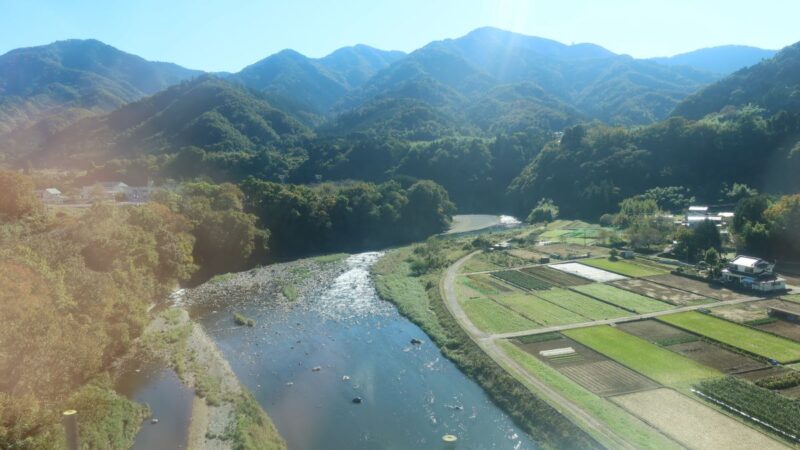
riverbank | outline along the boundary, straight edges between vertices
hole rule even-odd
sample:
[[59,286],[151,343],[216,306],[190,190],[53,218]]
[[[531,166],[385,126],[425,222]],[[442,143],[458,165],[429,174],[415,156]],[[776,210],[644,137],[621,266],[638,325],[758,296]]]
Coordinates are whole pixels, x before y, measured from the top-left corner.
[[454,362],[464,373],[480,384],[498,406],[504,410],[543,446],[554,448],[601,448],[600,444],[564,416],[559,411],[531,393],[525,386],[492,361],[469,337],[447,311],[440,296],[438,284],[445,267],[473,250],[464,240],[440,240],[434,256],[428,255],[429,260],[443,262],[437,267],[431,267],[423,274],[416,276],[412,273],[412,262],[431,250],[415,251],[415,249],[428,244],[398,248],[389,252],[373,266],[372,272],[379,295],[384,299],[395,304],[400,312],[423,329],[436,343],[444,355]]
[[183,383],[195,390],[196,397],[193,402],[187,442],[189,449],[285,449],[286,445],[269,418],[240,383],[227,362],[222,356],[211,339],[199,325],[190,320],[188,312],[181,308],[172,308],[162,312],[151,321],[140,340],[137,358],[160,358],[168,362],[178,375]]

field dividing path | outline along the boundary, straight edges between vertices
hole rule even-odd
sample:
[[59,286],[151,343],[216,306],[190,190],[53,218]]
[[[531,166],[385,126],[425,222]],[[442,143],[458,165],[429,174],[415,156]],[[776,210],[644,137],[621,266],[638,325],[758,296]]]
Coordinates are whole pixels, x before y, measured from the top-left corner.
[[470,258],[480,252],[478,251],[461,258],[448,268],[440,284],[440,289],[446,306],[450,313],[475,343],[491,358],[502,367],[511,369],[516,377],[524,380],[537,389],[539,395],[545,397],[546,401],[560,411],[565,410],[569,412],[568,416],[577,421],[582,428],[592,430],[597,434],[604,436],[608,442],[614,443],[614,448],[635,449],[633,445],[613,431],[607,425],[548,385],[529,373],[512,358],[507,355],[495,342],[498,335],[489,335],[481,331],[471,322],[459,303],[454,285],[454,281],[462,265]]

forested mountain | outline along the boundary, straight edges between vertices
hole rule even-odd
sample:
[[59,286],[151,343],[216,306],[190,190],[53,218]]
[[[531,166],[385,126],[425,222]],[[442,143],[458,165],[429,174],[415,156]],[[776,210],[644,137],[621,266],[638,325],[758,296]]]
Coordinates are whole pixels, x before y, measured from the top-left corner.
[[738,183],[754,187],[763,192],[797,192],[800,188],[800,114],[784,112],[765,116],[759,109],[751,107],[725,114],[710,115],[698,121],[675,117],[651,126],[628,130],[619,128],[580,125],[567,129],[560,142],[549,142],[511,184],[508,197],[519,215],[531,210],[541,198],[552,198],[567,216],[594,218],[614,210],[622,200],[655,187],[679,187],[708,202],[717,201],[722,188]]
[[272,107],[268,102],[239,87],[212,76],[203,76],[172,87],[155,95],[127,105],[109,114],[87,118],[54,135],[35,158],[54,164],[62,164],[72,159],[123,157],[134,158],[142,154],[173,153],[187,147],[199,147],[211,152],[247,152],[273,148],[311,133],[305,126],[281,111]]
[[317,59],[308,58],[293,50],[285,50],[270,56],[247,67],[230,77],[230,81],[237,81],[252,89],[262,92],[277,106],[296,115],[309,124],[319,123],[332,106],[342,98],[351,90],[358,87],[380,70],[404,56],[403,52],[378,50],[364,45],[342,48],[325,57]]
[[778,51],[740,45],[727,45],[700,49],[668,57],[651,58],[651,61],[670,66],[685,66],[700,70],[723,75],[727,75],[739,70],[756,64],[775,55]]
[[[480,28],[460,38],[433,42],[379,72],[362,87],[338,105],[340,111],[355,108],[379,99],[402,98],[423,101],[450,114],[468,108],[481,108],[475,105],[501,91],[505,104],[514,106],[509,113],[529,116],[537,120],[542,113],[546,124],[552,116],[583,116],[616,124],[647,124],[664,118],[680,100],[716,78],[712,75],[683,67],[669,67],[616,54],[592,44],[565,45],[551,40],[526,36],[491,28]],[[540,90],[541,96],[529,95],[532,90]],[[525,88],[514,88],[519,84],[524,84]]]
[[17,145],[22,152],[31,147],[30,142],[43,139],[59,129],[83,117],[98,113],[109,112],[127,103],[155,93],[183,80],[196,76],[202,72],[187,69],[171,63],[151,62],[137,56],[129,54],[95,40],[68,40],[42,46],[17,49],[0,56],[0,142],[5,151],[15,152]]
[[740,70],[687,98],[675,108],[673,115],[695,118],[700,118],[708,114],[718,112],[729,106],[738,107],[752,103],[771,112],[783,110],[800,112],[800,41],[781,50],[774,57],[747,68]]

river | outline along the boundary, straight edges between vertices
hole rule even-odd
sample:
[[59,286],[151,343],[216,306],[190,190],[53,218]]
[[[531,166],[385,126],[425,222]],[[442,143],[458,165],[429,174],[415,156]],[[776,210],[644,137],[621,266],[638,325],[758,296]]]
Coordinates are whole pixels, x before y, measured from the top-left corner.
[[[491,402],[485,392],[442,355],[421,329],[400,315],[393,305],[378,298],[369,275],[369,267],[381,254],[372,252],[350,256],[346,261],[346,270],[328,286],[321,286],[317,293],[288,306],[256,298],[237,306],[236,310],[257,321],[254,328],[232,326],[231,310],[205,311],[196,318],[210,334],[240,379],[271,417],[291,449],[414,449],[418,448],[521,449],[537,448],[534,442]],[[445,433],[459,437],[455,445],[441,442]],[[421,339],[422,345],[411,344],[411,338]],[[360,405],[352,401],[357,397],[361,399]]]

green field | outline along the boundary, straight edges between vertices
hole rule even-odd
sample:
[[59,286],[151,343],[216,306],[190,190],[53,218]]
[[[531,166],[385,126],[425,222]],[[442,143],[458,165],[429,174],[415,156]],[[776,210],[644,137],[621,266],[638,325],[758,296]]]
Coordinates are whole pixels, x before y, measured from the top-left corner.
[[639,277],[659,275],[669,272],[666,270],[662,270],[651,265],[640,264],[629,260],[622,260],[612,261],[606,258],[595,258],[591,259],[583,260],[580,263],[601,269],[632,277]]
[[[625,437],[638,448],[659,449],[677,449],[682,448],[673,441],[616,405],[592,393],[568,378],[559,372],[518,347],[509,341],[501,340],[498,344],[509,356],[520,364],[523,369],[548,385],[595,416],[600,418],[620,435]],[[524,379],[519,379],[533,391],[538,392],[537,388],[527,383]],[[513,373],[513,369],[505,368]]]
[[578,314],[531,295],[519,294],[514,294],[500,295],[493,297],[496,301],[510,308],[528,318],[544,326],[559,325],[563,324],[584,322],[588,319]]
[[783,363],[800,360],[800,343],[779,337],[744,326],[739,325],[711,316],[695,312],[685,312],[676,314],[659,317],[661,321],[711,339],[749,352],[767,358],[771,358]]
[[575,290],[600,299],[620,307],[640,313],[646,313],[667,310],[675,306],[605,284],[596,283],[586,285],[573,287]]
[[489,299],[483,298],[476,299],[465,299],[461,301],[462,307],[472,323],[479,329],[488,333],[503,333],[536,328],[536,324],[500,305]]
[[605,319],[623,317],[631,314],[619,308],[604,303],[581,294],[566,289],[558,288],[548,290],[535,292],[537,296],[561,307],[579,314],[593,320]]
[[705,379],[722,376],[720,372],[629,334],[609,326],[599,326],[565,331],[563,334],[579,342],[660,383],[673,386],[677,385],[682,386]]

